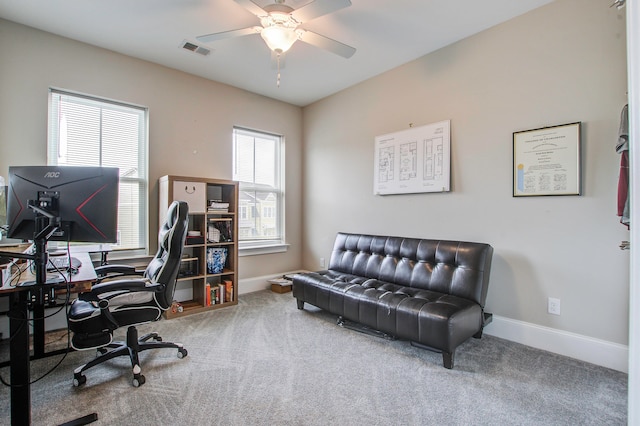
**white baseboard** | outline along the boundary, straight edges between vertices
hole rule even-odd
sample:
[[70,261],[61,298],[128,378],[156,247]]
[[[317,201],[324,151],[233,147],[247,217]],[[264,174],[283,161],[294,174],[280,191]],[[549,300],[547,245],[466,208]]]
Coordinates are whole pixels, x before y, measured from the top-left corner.
[[[494,315],[493,320],[483,331],[487,334],[529,346],[616,370],[621,372],[628,373],[628,346],[547,327]],[[239,280],[239,294],[254,292],[271,288],[268,279],[279,278],[284,274],[304,271],[294,271],[277,274],[267,275]]]
[[512,341],[536,348],[577,359],[626,373],[628,373],[628,346],[551,328],[511,319],[494,315],[493,320],[484,330],[486,334]]

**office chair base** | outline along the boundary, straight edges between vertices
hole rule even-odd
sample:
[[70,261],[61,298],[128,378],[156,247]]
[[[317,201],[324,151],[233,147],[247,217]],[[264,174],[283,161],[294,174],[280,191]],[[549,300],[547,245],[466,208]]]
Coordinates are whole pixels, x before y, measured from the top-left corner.
[[135,326],[130,326],[127,331],[126,342],[113,342],[96,350],[99,354],[95,359],[78,368],[74,372],[73,386],[77,387],[86,383],[86,376],[82,373],[90,368],[109,360],[121,356],[129,356],[131,361],[133,377],[132,383],[134,387],[142,386],[146,381],[145,377],[141,374],[141,370],[138,353],[145,350],[163,348],[171,348],[178,349],[177,358],[182,359],[189,354],[182,344],[178,343],[163,342],[161,337],[156,333],[150,333],[138,338],[138,332]]
[[98,420],[98,416],[97,413],[92,413],[79,418],[68,422],[66,422],[58,426],[75,426],[86,425],[94,422]]

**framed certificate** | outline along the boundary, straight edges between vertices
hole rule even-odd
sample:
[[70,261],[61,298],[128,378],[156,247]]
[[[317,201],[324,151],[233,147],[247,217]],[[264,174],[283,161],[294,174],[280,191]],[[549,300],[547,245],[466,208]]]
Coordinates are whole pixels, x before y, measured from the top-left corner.
[[557,195],[581,195],[581,122],[573,123],[517,132],[513,132],[513,197]]

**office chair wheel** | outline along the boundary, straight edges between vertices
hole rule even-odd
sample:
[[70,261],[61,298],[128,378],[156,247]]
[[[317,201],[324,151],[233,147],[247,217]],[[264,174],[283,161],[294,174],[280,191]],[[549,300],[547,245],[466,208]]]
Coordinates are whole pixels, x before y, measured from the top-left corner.
[[74,374],[73,385],[74,387],[78,387],[86,383],[86,376],[81,374]]
[[177,350],[179,351],[178,352],[177,356],[180,360],[181,359],[187,356],[188,354],[187,350],[185,348],[181,348]]
[[106,354],[108,351],[108,349],[104,347],[100,347],[102,348],[97,348],[97,352],[100,354],[98,356]]
[[132,382],[134,387],[138,387],[142,386],[145,382],[146,380],[144,375],[140,374],[135,374]]

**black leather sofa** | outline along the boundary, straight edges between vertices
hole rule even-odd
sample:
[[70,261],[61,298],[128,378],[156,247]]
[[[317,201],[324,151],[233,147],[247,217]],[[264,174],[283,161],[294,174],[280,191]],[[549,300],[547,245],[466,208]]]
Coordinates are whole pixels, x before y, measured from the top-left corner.
[[493,249],[489,244],[480,243],[338,233],[327,270],[294,275],[293,281],[293,295],[297,300],[298,309],[303,309],[306,302],[339,316],[338,323],[349,321],[392,337],[411,341],[415,345],[442,352],[444,367],[453,369],[455,349],[470,337],[480,338],[484,327],[491,319],[491,315],[483,312],[488,288]]

